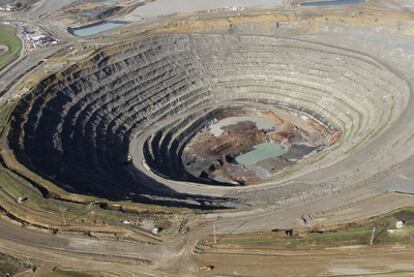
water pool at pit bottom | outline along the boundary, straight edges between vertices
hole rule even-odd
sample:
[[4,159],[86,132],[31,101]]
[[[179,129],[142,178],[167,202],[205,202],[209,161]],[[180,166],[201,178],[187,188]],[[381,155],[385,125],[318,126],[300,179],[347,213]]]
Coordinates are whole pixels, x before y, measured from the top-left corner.
[[285,153],[286,151],[284,147],[278,143],[272,142],[266,142],[259,144],[255,145],[251,151],[247,152],[236,157],[235,160],[238,164],[242,164],[246,166],[250,166],[255,164],[258,162],[271,158],[277,157]]

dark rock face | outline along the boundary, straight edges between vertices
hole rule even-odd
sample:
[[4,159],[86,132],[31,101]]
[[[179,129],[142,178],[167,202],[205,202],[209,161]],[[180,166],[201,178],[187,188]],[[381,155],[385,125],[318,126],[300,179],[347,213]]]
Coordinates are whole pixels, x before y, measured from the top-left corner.
[[[74,66],[57,76],[52,76],[40,83],[34,92],[21,101],[16,109],[13,122],[13,129],[9,134],[10,144],[21,161],[32,169],[49,178],[56,181],[69,191],[96,195],[117,199],[123,199],[131,193],[141,193],[139,181],[133,174],[127,161],[130,137],[134,134],[144,131],[146,127],[159,120],[173,115],[177,109],[185,109],[209,100],[210,96],[200,65],[194,60],[189,38],[184,35],[174,37],[161,37],[99,54],[94,57],[92,61]],[[179,104],[175,99],[181,95]]]

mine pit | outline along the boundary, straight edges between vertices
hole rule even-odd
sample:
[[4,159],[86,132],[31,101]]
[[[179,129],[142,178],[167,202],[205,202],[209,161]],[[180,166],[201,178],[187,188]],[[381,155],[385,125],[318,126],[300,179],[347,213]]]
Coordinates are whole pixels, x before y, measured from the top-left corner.
[[[7,142],[17,161],[31,171],[71,193],[83,194],[110,199],[176,205],[193,205],[211,207],[235,207],[245,205],[235,197],[230,202],[226,192],[239,190],[252,191],[260,187],[271,186],[279,189],[278,197],[293,195],[301,182],[282,187],[287,182],[341,163],[385,132],[402,110],[393,107],[407,103],[408,88],[402,80],[386,67],[367,55],[310,41],[254,35],[178,33],[174,34],[159,34],[101,49],[90,58],[44,79],[28,94],[19,101],[12,113]],[[320,191],[316,186],[306,186],[306,189]]]
[[236,111],[224,110],[210,120],[209,124],[203,128],[192,137],[184,148],[181,158],[186,171],[195,177],[207,180],[211,179],[219,182],[238,185],[253,185],[267,179],[287,167],[298,162],[314,152],[319,151],[333,144],[340,136],[340,131],[335,128],[331,129],[308,115],[285,111],[280,109],[266,110],[240,108]]

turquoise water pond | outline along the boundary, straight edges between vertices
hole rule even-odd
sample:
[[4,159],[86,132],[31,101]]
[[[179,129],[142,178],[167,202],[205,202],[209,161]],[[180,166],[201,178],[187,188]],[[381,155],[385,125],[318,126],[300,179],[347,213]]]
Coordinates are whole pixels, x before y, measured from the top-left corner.
[[275,157],[277,157],[285,153],[285,150],[280,144],[272,142],[265,142],[267,143],[262,143],[255,146],[254,146],[253,150],[238,156],[235,159],[237,163],[242,164],[246,166],[250,166],[260,161]]
[[97,24],[94,24],[78,28],[71,29],[71,33],[72,33],[77,36],[81,37],[85,37],[94,35],[126,24],[128,23],[124,22],[120,22],[104,21]]

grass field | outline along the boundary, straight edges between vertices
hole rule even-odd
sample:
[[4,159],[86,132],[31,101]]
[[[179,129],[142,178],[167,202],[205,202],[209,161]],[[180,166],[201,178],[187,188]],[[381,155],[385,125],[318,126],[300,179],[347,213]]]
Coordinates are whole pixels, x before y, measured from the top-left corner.
[[18,259],[7,255],[2,253],[0,253],[0,277],[7,276],[8,273],[12,276],[16,273],[22,271],[26,269],[35,267],[36,265],[31,261],[22,259]]
[[0,54],[0,70],[2,69],[18,57],[21,49],[21,43],[20,39],[16,36],[16,30],[12,27],[6,25],[0,24],[0,44],[6,45],[8,47],[8,51],[4,53]]
[[[373,227],[376,228],[374,239],[374,244],[392,244],[396,243],[405,244],[414,244],[414,207],[408,207],[389,214],[373,218],[363,222],[346,224],[331,230],[321,231],[317,229],[292,236],[293,237],[286,236],[284,232],[273,232],[257,233],[234,235],[219,236],[218,243],[214,246],[217,248],[225,248],[234,246],[238,248],[263,248],[290,249],[300,247],[334,247],[352,245],[368,245],[370,240]],[[387,230],[390,229],[395,229],[395,223],[399,220],[403,220],[407,223],[404,228],[391,235]],[[211,246],[212,239],[210,236],[208,240]]]
[[44,277],[92,277],[92,275],[90,275],[82,273],[71,271],[62,271],[58,269],[58,270],[48,273],[43,274]]
[[18,273],[25,271],[29,269],[39,269],[43,272],[38,275],[35,276],[54,277],[92,277],[92,275],[71,271],[64,271],[58,268],[54,268],[49,270],[41,269],[42,265],[27,259],[23,259],[17,258],[1,253],[0,254],[0,277],[13,276]]

